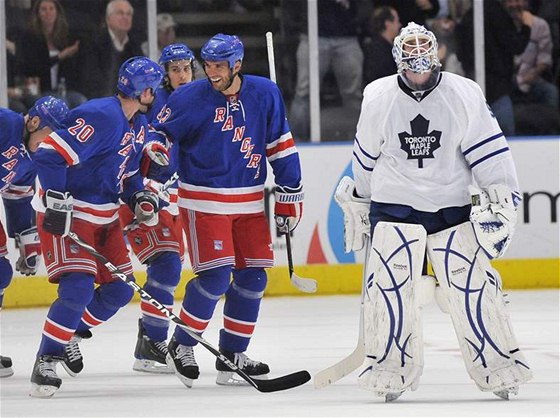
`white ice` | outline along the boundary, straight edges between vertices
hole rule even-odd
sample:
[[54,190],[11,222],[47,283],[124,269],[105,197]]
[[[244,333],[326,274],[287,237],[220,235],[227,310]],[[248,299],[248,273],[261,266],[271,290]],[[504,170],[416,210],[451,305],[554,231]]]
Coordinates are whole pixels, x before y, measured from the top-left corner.
[[[58,375],[64,380],[60,390],[50,399],[29,398],[30,375],[47,309],[7,310],[2,311],[1,353],[13,358],[15,375],[9,378],[0,379],[0,417],[129,417],[214,416],[242,417],[255,416],[402,416],[493,416],[559,416],[559,290],[536,291],[509,291],[509,308],[518,339],[534,372],[533,380],[520,388],[519,394],[506,402],[491,394],[480,392],[467,375],[449,317],[443,314],[433,305],[426,310],[424,324],[425,352],[425,368],[418,391],[405,393],[398,401],[387,404],[358,387],[355,373],[323,389],[314,389],[312,382],[291,390],[268,394],[259,392],[251,387],[222,387],[215,384],[214,357],[200,345],[195,350],[202,374],[191,390],[184,387],[174,375],[149,375],[132,371],[133,353],[136,337],[139,305],[132,304],[123,309],[111,320],[94,331],[93,339],[80,343],[86,367],[78,377],[71,379],[59,365]],[[248,353],[253,358],[265,361],[271,365],[272,378],[306,368],[312,375],[351,353],[356,344],[359,313],[359,296],[264,298],[260,319]],[[221,322],[220,304],[205,336],[215,346]]]

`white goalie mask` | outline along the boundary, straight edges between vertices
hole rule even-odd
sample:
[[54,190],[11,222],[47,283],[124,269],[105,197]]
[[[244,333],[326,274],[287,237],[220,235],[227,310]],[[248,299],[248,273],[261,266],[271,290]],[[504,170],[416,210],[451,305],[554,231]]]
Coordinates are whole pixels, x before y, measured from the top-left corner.
[[398,36],[394,39],[394,43],[392,51],[397,67],[398,73],[407,86],[414,91],[424,91],[429,90],[436,85],[439,75],[441,65],[437,55],[438,49],[438,45],[437,40],[434,34],[423,26],[410,22],[406,27],[402,28]]

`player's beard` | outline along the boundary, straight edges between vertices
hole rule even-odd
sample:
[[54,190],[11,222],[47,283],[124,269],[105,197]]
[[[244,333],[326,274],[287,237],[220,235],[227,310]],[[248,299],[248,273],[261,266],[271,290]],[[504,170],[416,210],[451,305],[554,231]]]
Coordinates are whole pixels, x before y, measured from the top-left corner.
[[233,73],[233,70],[230,70],[227,79],[223,79],[219,84],[211,83],[214,89],[220,92],[223,92],[229,89],[233,83],[234,80],[238,73],[238,72]]
[[138,111],[139,111],[139,113],[145,114],[149,112],[151,109],[155,100],[155,98],[148,104],[142,103],[139,98],[140,107]]

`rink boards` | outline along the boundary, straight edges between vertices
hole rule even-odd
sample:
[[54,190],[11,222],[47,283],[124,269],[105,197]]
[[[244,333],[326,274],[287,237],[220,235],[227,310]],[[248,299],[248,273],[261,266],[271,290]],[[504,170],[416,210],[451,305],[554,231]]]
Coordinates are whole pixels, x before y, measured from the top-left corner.
[[[525,289],[559,287],[559,242],[558,203],[560,175],[559,149],[560,141],[559,137],[516,137],[508,140],[516,163],[521,190],[524,200],[520,209],[516,232],[506,257],[492,262],[502,275],[505,288]],[[299,145],[305,192],[304,216],[292,239],[293,256],[297,274],[302,277],[312,277],[318,281],[318,294],[360,293],[361,271],[362,254],[344,254],[342,213],[334,201],[333,194],[337,184],[342,176],[351,174],[352,143],[329,143],[320,145],[308,144]],[[56,298],[56,286],[48,284],[43,264],[35,277],[15,277],[6,292],[4,307],[18,307],[41,306],[49,304]],[[267,296],[304,294],[290,286],[284,236],[277,236],[275,229],[271,228],[276,266],[268,271],[269,283],[266,292]],[[269,171],[267,180],[266,209],[272,226],[272,211],[274,206],[273,179]],[[181,285],[177,289],[176,298],[182,298],[184,285],[193,275],[187,260],[184,266]],[[141,284],[145,279],[145,268],[133,259],[135,274]],[[8,240],[9,259],[14,263],[17,258],[17,251],[14,247],[13,240]],[[0,216],[4,219],[3,206]]]

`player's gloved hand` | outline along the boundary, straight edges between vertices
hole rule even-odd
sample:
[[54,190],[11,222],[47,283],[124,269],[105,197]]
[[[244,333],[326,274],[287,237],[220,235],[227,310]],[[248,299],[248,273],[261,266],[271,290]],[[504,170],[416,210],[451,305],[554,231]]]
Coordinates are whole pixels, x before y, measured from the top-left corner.
[[72,218],[73,204],[73,197],[67,192],[63,193],[50,189],[45,192],[43,198],[43,202],[46,208],[45,214],[42,227],[46,231],[52,234],[64,237],[70,232]]
[[303,213],[303,204],[304,194],[302,184],[295,188],[284,186],[276,186],[275,195],[275,206],[274,210],[276,226],[279,232],[286,234],[294,230],[297,226]]
[[517,204],[521,199],[520,195],[506,186],[501,184],[497,185],[490,185],[486,191],[477,188],[473,186],[469,186],[469,191],[471,195],[471,201],[472,205],[470,217],[478,243],[485,251],[490,258],[498,258],[504,255],[513,235],[517,218]]
[[41,248],[37,229],[35,226],[15,234],[15,240],[16,246],[19,250],[20,254],[15,266],[17,271],[27,276],[36,274],[40,260]]
[[137,223],[143,225],[150,227],[157,225],[159,218],[158,214],[159,206],[159,199],[156,193],[149,190],[141,190],[132,195],[129,206],[135,214]]
[[149,180],[149,181],[145,183],[145,188],[157,194],[158,197],[160,201],[160,205],[164,202],[168,205],[170,200],[170,195],[167,188],[164,189],[164,184],[154,180]]
[[158,176],[164,168],[169,165],[169,153],[165,146],[156,141],[150,141],[145,144],[143,148],[143,155],[140,164],[140,170],[143,177],[148,178],[154,178]]
[[342,210],[344,215],[344,249],[345,253],[361,250],[364,246],[369,238],[370,234],[370,224],[369,219],[370,199],[358,197],[355,193],[355,184],[353,179],[345,175],[340,181],[334,195],[335,200]]

